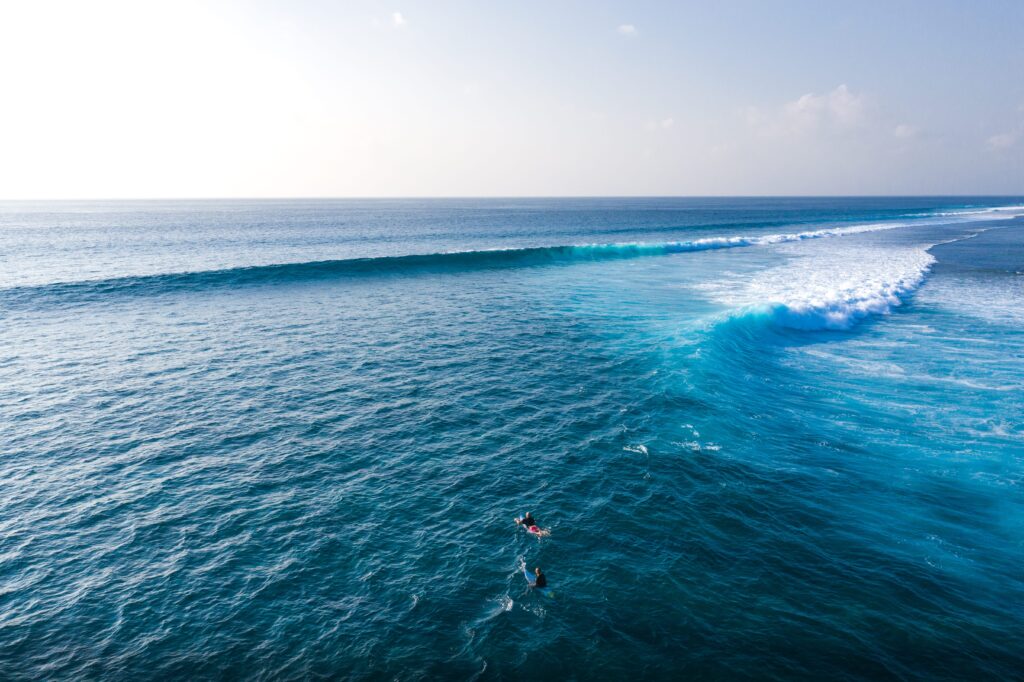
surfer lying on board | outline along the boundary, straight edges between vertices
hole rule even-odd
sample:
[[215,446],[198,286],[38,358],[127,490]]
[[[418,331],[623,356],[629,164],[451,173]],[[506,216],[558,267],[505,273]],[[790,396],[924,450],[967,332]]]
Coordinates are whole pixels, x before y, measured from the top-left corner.
[[549,529],[541,529],[533,516],[531,512],[527,512],[524,517],[515,519],[516,524],[524,527],[529,532],[540,537],[545,537],[551,534]]

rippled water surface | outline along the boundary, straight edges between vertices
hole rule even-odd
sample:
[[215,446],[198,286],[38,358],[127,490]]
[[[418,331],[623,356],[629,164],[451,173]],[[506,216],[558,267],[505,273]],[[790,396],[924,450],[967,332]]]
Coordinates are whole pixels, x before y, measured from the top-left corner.
[[[0,676],[6,679],[291,678],[487,679],[708,678],[920,679],[1013,678],[1024,666],[1024,228],[1020,199],[725,199],[0,203]],[[511,521],[528,509],[552,535],[538,541]],[[522,564],[544,567],[550,591],[530,591]]]

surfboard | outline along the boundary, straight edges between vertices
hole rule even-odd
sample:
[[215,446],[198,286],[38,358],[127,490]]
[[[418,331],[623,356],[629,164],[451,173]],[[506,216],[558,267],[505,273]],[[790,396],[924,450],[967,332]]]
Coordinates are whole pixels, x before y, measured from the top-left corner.
[[[524,576],[531,587],[534,587],[536,582],[535,577],[532,573],[530,573],[528,569],[524,563],[523,570]],[[545,589],[544,587],[539,589]]]

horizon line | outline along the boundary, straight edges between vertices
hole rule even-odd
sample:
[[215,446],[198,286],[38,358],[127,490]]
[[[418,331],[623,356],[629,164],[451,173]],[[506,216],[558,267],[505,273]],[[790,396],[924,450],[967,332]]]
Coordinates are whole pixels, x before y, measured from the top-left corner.
[[276,196],[210,196],[118,197],[0,198],[0,203],[38,202],[173,201],[366,201],[447,200],[525,200],[548,199],[771,199],[806,199],[907,198],[911,199],[960,198],[1024,198],[1024,190],[1019,194],[996,194],[980,193],[958,194],[736,194],[680,194],[676,195],[646,194],[600,195],[406,195],[325,196],[311,195]]

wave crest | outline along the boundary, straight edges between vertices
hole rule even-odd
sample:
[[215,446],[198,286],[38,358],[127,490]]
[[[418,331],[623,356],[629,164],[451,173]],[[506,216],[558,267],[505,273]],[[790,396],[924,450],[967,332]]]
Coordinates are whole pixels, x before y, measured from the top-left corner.
[[935,260],[926,250],[913,248],[897,249],[857,248],[820,253],[756,275],[735,288],[712,292],[712,297],[732,307],[731,319],[746,319],[765,322],[777,327],[802,330],[846,330],[867,316],[888,314],[897,307],[922,284]]
[[928,272],[926,268],[891,281],[883,281],[856,288],[837,290],[831,296],[819,299],[771,304],[767,310],[774,324],[788,328],[806,330],[828,329],[835,330],[848,329],[866,316],[889,314],[894,307],[902,305],[904,299],[920,286]]
[[34,298],[38,296],[83,298],[87,300],[115,293],[153,293],[216,286],[228,287],[277,282],[303,281],[361,275],[459,271],[477,269],[523,267],[550,264],[636,258],[721,249],[776,244],[847,235],[903,227],[905,223],[882,223],[793,233],[746,236],[711,237],[688,241],[670,242],[568,245],[478,250],[247,266],[227,269],[143,275],[15,287],[0,290],[0,299],[8,303],[24,298]]

